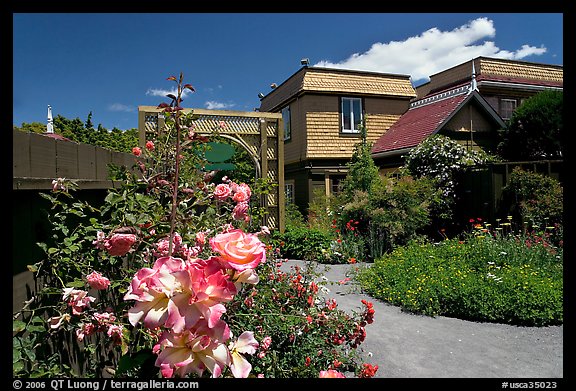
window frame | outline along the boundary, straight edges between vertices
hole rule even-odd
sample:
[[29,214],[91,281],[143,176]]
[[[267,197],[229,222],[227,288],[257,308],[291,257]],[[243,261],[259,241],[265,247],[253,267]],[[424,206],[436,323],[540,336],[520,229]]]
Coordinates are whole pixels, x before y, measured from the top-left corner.
[[[361,125],[363,123],[365,116],[364,106],[365,106],[364,98],[358,97],[343,96],[339,98],[340,126],[340,134],[347,135],[360,135],[360,129],[344,129],[344,117],[345,119],[344,110],[344,101],[351,101],[350,110],[351,125],[357,122]],[[355,101],[359,102],[360,108],[360,117],[359,121],[355,121],[354,115],[353,104],[354,100]]]
[[[289,103],[288,105],[281,109],[282,119],[283,117],[284,129],[284,133],[283,138],[285,142],[291,140],[291,111]],[[288,120],[287,122],[285,118],[286,113],[286,111],[288,116]]]
[[[518,103],[517,99],[509,98],[500,98],[500,114],[501,118],[505,120],[509,120],[512,116],[514,112],[518,107]],[[509,116],[504,116],[504,112],[503,103],[506,102],[512,102],[514,103],[514,107],[509,114]]]
[[[295,184],[293,180],[287,180],[289,181],[285,181],[284,185],[285,199],[285,203],[288,204],[294,204],[295,200]],[[288,188],[291,188],[291,192],[290,194]]]

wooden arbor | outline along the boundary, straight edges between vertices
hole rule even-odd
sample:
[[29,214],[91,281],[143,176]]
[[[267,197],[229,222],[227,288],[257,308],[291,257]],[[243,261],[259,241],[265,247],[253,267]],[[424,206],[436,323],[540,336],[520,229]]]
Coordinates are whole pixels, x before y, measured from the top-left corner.
[[[185,114],[191,111],[197,118],[195,122],[195,133],[207,135],[212,134],[213,130],[218,128],[218,134],[231,140],[246,149],[255,164],[256,170],[256,177],[266,177],[276,185],[271,193],[261,198],[260,202],[267,212],[262,223],[272,229],[277,229],[283,232],[285,220],[284,163],[283,121],[280,113],[229,111],[198,109],[184,109]],[[156,134],[164,125],[164,118],[160,109],[154,106],[139,106],[138,120],[139,144],[144,147],[147,137]],[[221,122],[224,126],[220,127]]]

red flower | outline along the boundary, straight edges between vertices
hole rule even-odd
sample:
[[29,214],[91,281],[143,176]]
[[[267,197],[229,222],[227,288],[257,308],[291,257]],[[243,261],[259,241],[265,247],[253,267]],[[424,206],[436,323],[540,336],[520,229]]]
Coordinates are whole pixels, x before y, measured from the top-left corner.
[[141,149],[139,147],[135,147],[132,149],[132,153],[136,156],[140,156],[142,153]]
[[378,365],[373,365],[365,363],[364,363],[361,371],[358,376],[360,378],[369,378],[374,377],[378,369]]

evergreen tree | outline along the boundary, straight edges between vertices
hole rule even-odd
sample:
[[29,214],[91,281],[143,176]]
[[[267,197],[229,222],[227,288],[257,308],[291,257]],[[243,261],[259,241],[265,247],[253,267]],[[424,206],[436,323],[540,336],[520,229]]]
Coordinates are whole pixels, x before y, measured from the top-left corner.
[[355,191],[359,190],[369,193],[374,183],[378,178],[378,169],[373,160],[371,154],[371,144],[367,142],[366,128],[363,124],[360,128],[361,136],[361,142],[356,144],[351,160],[348,164],[348,172],[346,177],[342,182],[342,195],[347,202],[352,199]]

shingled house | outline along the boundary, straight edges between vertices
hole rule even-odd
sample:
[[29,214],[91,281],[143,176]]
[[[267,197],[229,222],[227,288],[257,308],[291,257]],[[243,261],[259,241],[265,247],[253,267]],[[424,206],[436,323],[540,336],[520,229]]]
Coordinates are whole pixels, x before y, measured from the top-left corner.
[[429,82],[416,87],[417,97],[411,102],[409,110],[374,143],[372,153],[375,163],[385,172],[394,170],[403,164],[403,156],[427,137],[433,134],[443,134],[455,139],[471,148],[482,148],[490,152],[495,148],[497,141],[497,130],[503,128],[515,109],[526,99],[545,89],[563,89],[563,66],[481,57],[471,60],[431,76]]
[[340,181],[346,176],[347,170],[346,163],[350,160],[355,146],[360,140],[359,125],[365,120],[368,142],[374,142],[392,126],[409,107],[411,99],[416,98],[416,93],[411,83],[409,75],[388,74],[304,66],[278,86],[273,85],[273,90],[261,99],[260,111],[281,112],[284,120],[285,191],[288,202],[294,202],[302,211],[306,210],[315,190],[319,188],[327,195],[336,192]]

